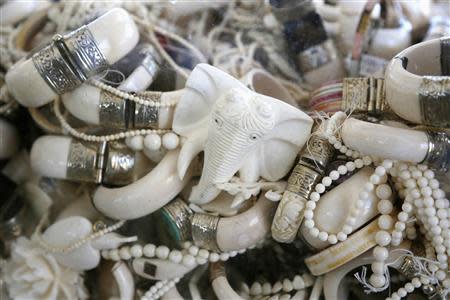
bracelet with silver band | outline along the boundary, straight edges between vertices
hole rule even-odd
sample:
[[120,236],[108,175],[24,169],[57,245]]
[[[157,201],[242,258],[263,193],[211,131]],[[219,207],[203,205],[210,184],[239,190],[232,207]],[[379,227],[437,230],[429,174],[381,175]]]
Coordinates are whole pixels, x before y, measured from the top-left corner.
[[55,35],[53,42],[34,54],[33,53],[32,60],[38,72],[55,93],[60,95],[75,88],[91,76],[107,69],[108,65],[107,60],[101,52],[87,26],[83,26],[78,29],[64,36],[60,35]]
[[449,171],[450,167],[450,135],[444,132],[427,131],[426,133],[428,138],[428,151],[423,163],[427,164],[433,169],[439,172],[445,172]]
[[207,214],[200,213],[196,213],[192,218],[191,227],[192,225],[192,237],[194,242],[196,246],[200,247],[217,252],[221,251],[217,244],[217,228],[220,217]]
[[66,179],[85,182],[102,183],[112,185],[124,185],[128,184],[134,180],[133,172],[135,164],[135,157],[133,152],[124,146],[117,144],[112,145],[112,143],[103,142],[99,144],[81,142],[72,140],[70,145],[66,168]]
[[193,215],[192,211],[186,203],[182,199],[178,198],[161,208],[161,212],[164,222],[168,225],[169,231],[172,236],[176,241],[181,242],[189,240],[192,240],[191,225],[191,220],[190,220]]
[[[99,113],[100,125],[107,127],[121,129],[131,129],[156,128],[159,120],[159,107],[140,104],[133,101],[123,99],[116,95],[104,90],[102,90],[100,94]],[[155,96],[154,93],[149,93],[143,92],[138,94],[141,98],[157,102],[161,99],[161,93]]]
[[438,127],[450,127],[450,77],[446,76],[423,76],[421,84],[419,88],[419,101],[422,120],[423,124]]

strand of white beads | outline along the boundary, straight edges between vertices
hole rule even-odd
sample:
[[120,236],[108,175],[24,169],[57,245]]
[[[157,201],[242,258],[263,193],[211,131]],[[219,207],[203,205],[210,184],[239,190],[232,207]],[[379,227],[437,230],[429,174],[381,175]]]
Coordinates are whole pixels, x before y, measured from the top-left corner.
[[263,283],[255,282],[250,285],[249,294],[254,297],[261,296],[266,296],[276,294],[282,292],[289,293],[295,291],[301,290],[310,287],[314,284],[314,277],[308,273],[303,274],[299,274],[294,276],[293,280],[286,278],[273,284],[267,282]]
[[160,298],[165,294],[180,281],[180,277],[176,277],[176,278],[169,280],[165,280],[159,281],[148,290],[141,299],[142,300],[156,300]]

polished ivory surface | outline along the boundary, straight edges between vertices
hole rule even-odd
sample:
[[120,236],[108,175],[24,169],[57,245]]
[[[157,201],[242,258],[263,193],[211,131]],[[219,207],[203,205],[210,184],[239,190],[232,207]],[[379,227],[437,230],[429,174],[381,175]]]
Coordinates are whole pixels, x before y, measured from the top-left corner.
[[311,85],[314,89],[318,87],[325,82],[329,81],[336,80],[344,76],[344,68],[339,58],[337,58],[324,65],[305,74],[304,75],[305,81]]
[[349,118],[343,123],[342,132],[342,137],[345,145],[351,149],[356,150],[366,155],[375,155],[379,157],[387,159],[417,162],[422,162],[427,153],[428,147],[428,138],[424,132],[408,129],[399,128],[362,121],[353,118]]
[[72,91],[66,93],[61,97],[65,107],[72,115],[83,121],[87,123],[98,125],[100,121],[99,119],[100,89],[96,87],[92,86],[88,84],[83,84],[77,88]]
[[127,266],[123,261],[118,261],[112,269],[112,273],[118,286],[121,300],[134,300],[134,295],[135,289],[134,280],[133,276]]
[[217,244],[222,251],[230,251],[243,249],[254,245],[265,237],[269,233],[273,215],[276,208],[276,203],[267,199],[265,196],[262,196],[253,207],[243,213],[233,217],[221,218],[218,224],[217,231]]
[[[365,167],[342,183],[322,196],[314,212],[314,220],[317,227],[320,230],[336,234],[340,231],[359,197],[359,193],[361,192],[364,185],[373,173],[374,169],[370,167]],[[378,200],[374,191],[369,193],[369,198],[364,201],[364,205],[361,209],[361,212],[353,227],[354,231],[366,223],[371,219],[378,214],[377,206]],[[327,241],[324,242],[310,235],[309,230],[303,223],[300,229],[301,234],[306,241],[316,249],[323,249],[331,244]]]
[[[441,75],[440,64],[440,40],[436,39],[414,45],[397,54],[396,58],[392,59],[387,67],[385,76],[386,98],[393,111],[401,117],[415,123],[421,123],[422,120],[419,99],[418,90],[422,82],[422,76],[427,75]],[[408,57],[407,69],[405,70],[402,65],[401,57]]]
[[[139,37],[138,30],[130,15],[123,9],[117,8],[110,11],[87,25],[93,36],[99,48],[102,52],[109,64],[114,63],[125,55],[137,44]],[[24,106],[29,107],[39,107],[53,100],[57,96],[40,75],[34,65],[31,58],[28,59],[17,62],[8,72],[5,79],[9,90],[17,101]]]
[[175,150],[167,153],[163,160],[148,174],[133,183],[123,187],[117,188],[109,188],[101,186],[95,191],[93,198],[94,206],[103,214],[114,219],[134,219],[142,217],[151,213],[157,210],[166,204],[177,195],[191,178],[191,173],[188,171],[183,180],[179,179],[176,168],[179,150]]
[[373,46],[369,49],[369,53],[376,56],[381,57],[388,60],[392,59],[397,53],[411,45],[411,33],[412,27],[410,23],[406,20],[402,20],[401,25],[397,28],[381,28],[376,31],[373,37],[372,44]]
[[32,147],[30,156],[31,166],[34,172],[42,176],[46,177],[62,179],[66,179],[66,171],[69,151],[72,138],[65,136],[42,136],[35,141]]
[[238,295],[230,285],[227,279],[223,276],[218,277],[212,281],[212,287],[216,295],[219,300],[228,300],[232,299],[239,300],[244,300],[243,298]]
[[[152,258],[153,259],[143,258],[135,258],[132,263],[133,270],[139,275],[145,278],[153,280],[167,280],[172,279],[176,277],[181,277],[185,274],[193,269],[193,267],[187,267],[183,264],[177,263],[172,262],[166,259]],[[154,275],[150,274],[144,272],[145,268],[145,264],[149,264],[155,266],[156,268]]]
[[0,118],[0,160],[9,158],[17,152],[19,145],[19,136],[17,131],[15,127],[8,122]]
[[118,89],[129,92],[134,92],[146,90],[150,85],[154,79],[143,66],[139,65],[120,85]]

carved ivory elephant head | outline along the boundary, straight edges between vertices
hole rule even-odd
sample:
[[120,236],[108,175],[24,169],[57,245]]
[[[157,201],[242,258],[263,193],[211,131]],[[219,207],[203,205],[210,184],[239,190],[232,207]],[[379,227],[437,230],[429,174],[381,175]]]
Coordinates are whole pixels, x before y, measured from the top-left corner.
[[306,141],[310,133],[313,122],[311,118],[300,110],[279,100],[253,92],[236,79],[220,70],[207,64],[198,64],[187,80],[185,91],[176,108],[173,124],[173,130],[185,138],[178,160],[177,166],[179,177],[183,177],[190,163],[199,152],[204,151],[204,164],[199,184],[193,188],[189,201],[199,204],[209,203],[221,192],[217,185],[229,182],[238,171],[241,181],[248,183],[256,182],[260,177],[269,181],[277,181],[287,174],[291,167],[298,152]]

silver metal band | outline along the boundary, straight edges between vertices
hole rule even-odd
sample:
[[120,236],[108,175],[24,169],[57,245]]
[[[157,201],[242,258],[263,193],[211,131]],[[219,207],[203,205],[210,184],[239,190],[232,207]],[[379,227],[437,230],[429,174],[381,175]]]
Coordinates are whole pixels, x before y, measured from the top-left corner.
[[450,77],[446,76],[423,76],[422,82],[419,88],[419,102],[421,110],[422,120],[423,124],[431,126],[442,127],[450,127]]
[[197,213],[192,217],[192,237],[195,244],[199,247],[205,248],[214,251],[220,251],[220,250],[217,244],[217,228],[220,217],[207,214]]
[[439,132],[430,131],[426,132],[428,139],[428,149],[427,154],[423,162],[424,163],[428,164],[431,168],[440,172],[447,172],[450,168],[450,136],[444,132]]
[[406,278],[411,279],[415,277],[418,272],[419,271],[412,258],[408,257],[405,257],[399,268],[399,272],[403,274]]
[[324,42],[320,44],[311,47],[305,50],[298,54],[297,58],[298,62],[298,65],[303,73],[306,73],[313,70],[318,68],[332,61],[333,60],[337,59],[338,54],[336,49],[332,41],[329,39]]
[[41,76],[56,94],[60,95],[75,88],[82,83],[64,59],[59,51],[54,44],[50,44],[34,54],[32,57],[32,61],[38,72]]
[[60,95],[73,89],[78,86],[89,77],[106,69],[108,64],[105,58],[97,46],[93,37],[87,26],[83,26],[65,36],[55,35],[53,42],[34,54],[32,60],[38,72],[55,93]]
[[[100,94],[99,113],[99,119],[102,126],[120,129],[125,129],[134,128],[138,129],[147,128],[154,128],[158,126],[159,116],[159,107],[140,104],[132,101],[125,100],[103,89]],[[137,94],[139,97],[150,101],[159,102],[162,93],[156,94],[144,92]]]
[[447,38],[441,38],[440,42],[441,48],[440,63],[441,61],[441,74],[444,76],[450,76],[450,37],[445,37]]
[[341,110],[346,111],[351,111],[354,113],[367,113],[371,114],[392,113],[392,112],[386,100],[384,85],[384,79],[370,77],[366,78],[353,77],[355,78],[344,78],[343,83]]
[[92,34],[85,24],[78,29],[64,36],[64,42],[76,64],[77,67],[80,68],[86,79],[107,69],[109,64],[103,54],[98,47]]
[[152,53],[152,51],[149,51],[143,60],[141,64],[153,79],[156,76],[160,69],[160,63],[156,53]]
[[100,125],[107,127],[120,129],[129,128],[129,116],[130,114],[127,108],[127,101],[107,91],[101,90],[100,94],[99,113],[99,117]]
[[97,148],[95,144],[84,144],[76,140],[72,140],[70,145],[67,162],[66,171],[66,179],[71,180],[86,182],[90,182],[101,183],[102,179],[102,170],[97,167],[98,163],[98,152],[101,152],[101,149]]
[[321,172],[324,170],[332,158],[334,154],[334,147],[324,138],[320,136],[316,135],[312,135],[309,139],[304,148],[301,155],[300,160],[304,163],[316,169],[319,168]]
[[192,239],[191,227],[191,223],[190,219],[194,213],[182,199],[178,198],[166,205],[161,209],[164,220],[168,225],[170,231],[175,240],[180,242],[190,240]]
[[287,190],[297,194],[303,198],[308,200],[309,195],[314,189],[315,185],[317,184],[320,179],[322,175],[321,175],[320,171],[312,169],[300,163],[298,163],[293,170],[288,180]]
[[123,144],[109,142],[107,150],[105,154],[105,160],[104,166],[98,165],[98,167],[105,171],[103,173],[102,183],[112,185],[127,185],[135,180],[134,168],[136,164],[135,156],[135,152],[133,151]]

